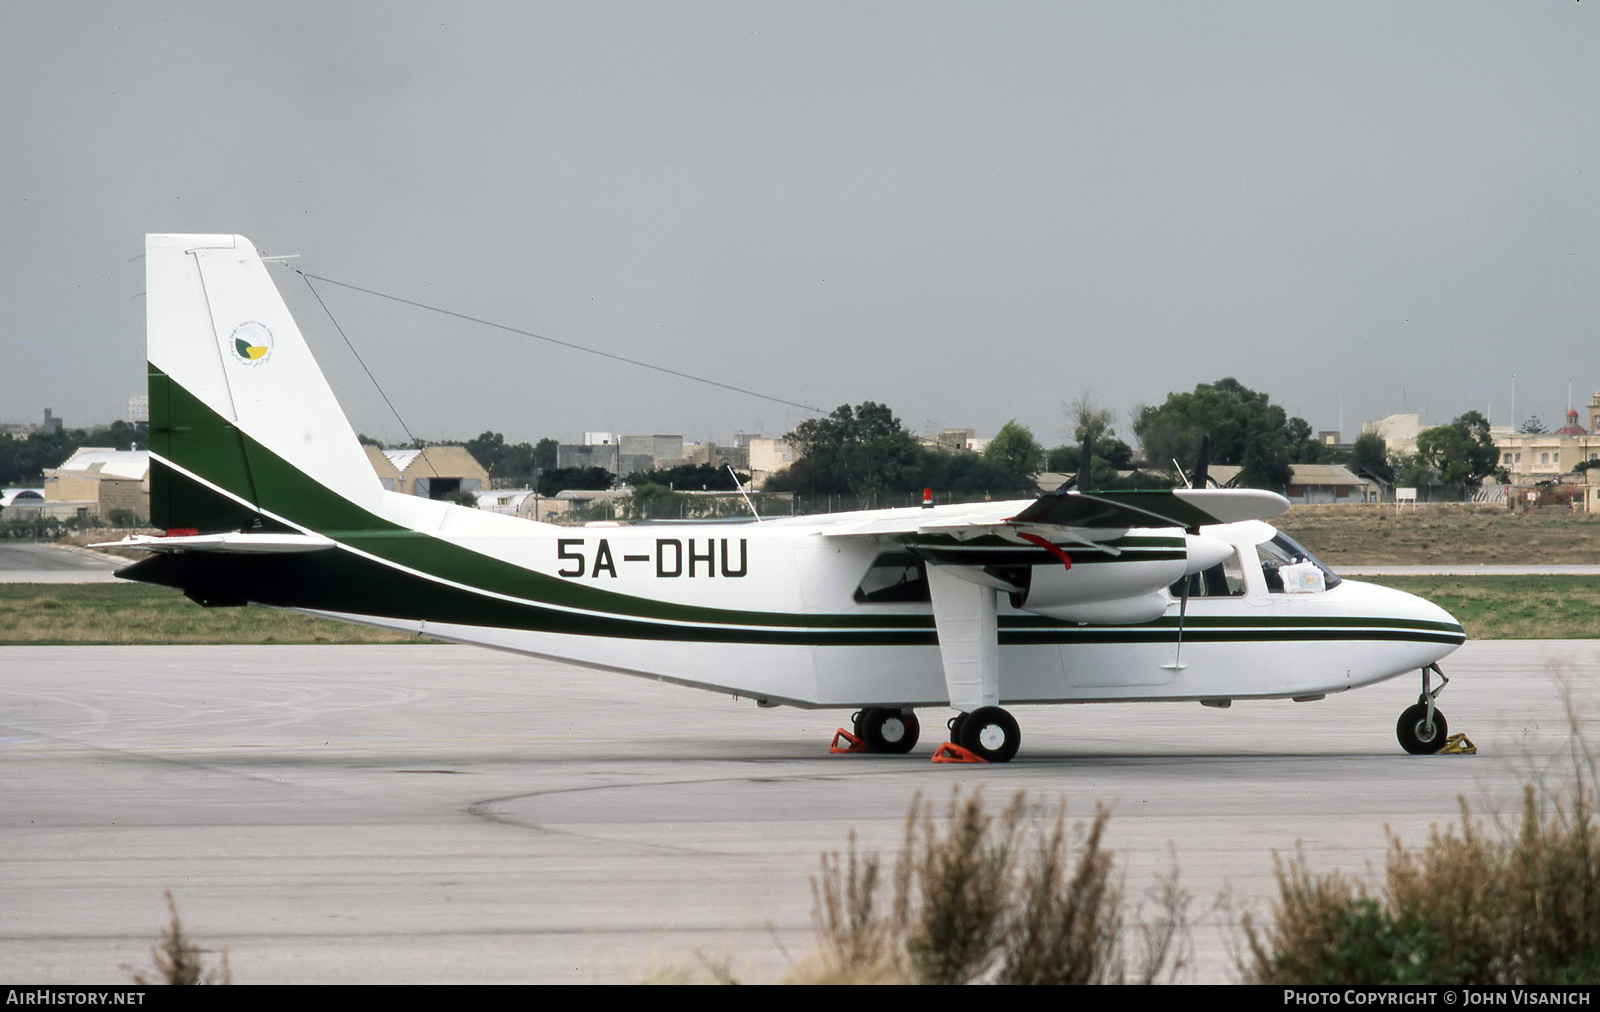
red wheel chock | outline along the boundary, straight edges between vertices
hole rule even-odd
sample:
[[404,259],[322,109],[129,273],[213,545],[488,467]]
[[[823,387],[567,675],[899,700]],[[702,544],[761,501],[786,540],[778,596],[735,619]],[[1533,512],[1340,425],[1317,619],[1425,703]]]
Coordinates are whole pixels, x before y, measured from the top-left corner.
[[931,761],[935,763],[960,763],[964,764],[977,763],[984,763],[988,761],[965,748],[950,742],[945,742],[938,747],[933,754]]
[[[869,751],[867,745],[862,739],[846,730],[839,728],[836,732],[829,749],[830,754],[840,754],[865,753]],[[841,739],[849,744],[841,746]]]

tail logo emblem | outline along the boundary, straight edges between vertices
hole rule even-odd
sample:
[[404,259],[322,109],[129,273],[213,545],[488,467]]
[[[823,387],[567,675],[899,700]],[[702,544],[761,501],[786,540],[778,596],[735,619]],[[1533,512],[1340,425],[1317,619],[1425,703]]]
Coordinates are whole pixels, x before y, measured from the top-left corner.
[[230,336],[229,345],[235,357],[240,361],[249,365],[263,364],[270,356],[273,346],[273,338],[268,328],[259,322],[247,321],[237,326]]

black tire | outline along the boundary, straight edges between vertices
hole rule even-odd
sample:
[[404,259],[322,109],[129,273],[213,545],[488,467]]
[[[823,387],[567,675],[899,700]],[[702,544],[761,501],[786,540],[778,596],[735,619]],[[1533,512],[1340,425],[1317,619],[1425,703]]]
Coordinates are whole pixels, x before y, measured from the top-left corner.
[[857,733],[866,743],[870,751],[877,753],[904,754],[916,746],[920,732],[920,725],[913,711],[894,708],[870,708],[861,712],[857,725]]
[[1020,728],[1011,714],[999,707],[982,707],[966,715],[957,728],[957,744],[988,761],[995,763],[1007,762],[1014,757],[1020,745]]
[[1436,754],[1448,740],[1448,725],[1443,713],[1435,707],[1431,729],[1427,724],[1427,704],[1419,703],[1404,710],[1400,716],[1396,728],[1397,738],[1402,748],[1410,754],[1421,755]]
[[947,740],[953,743],[959,744],[961,739],[962,731],[965,721],[968,716],[967,712],[959,712],[947,721],[948,736]]

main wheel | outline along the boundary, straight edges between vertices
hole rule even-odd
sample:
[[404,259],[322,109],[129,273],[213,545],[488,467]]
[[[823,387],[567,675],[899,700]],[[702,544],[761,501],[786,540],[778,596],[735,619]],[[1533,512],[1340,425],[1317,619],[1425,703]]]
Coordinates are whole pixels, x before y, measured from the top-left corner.
[[1442,712],[1435,708],[1431,727],[1428,723],[1426,703],[1420,703],[1404,709],[1396,725],[1397,740],[1407,753],[1421,755],[1437,753],[1448,740],[1448,724]]
[[858,735],[866,742],[870,751],[877,753],[902,754],[908,752],[916,745],[920,732],[920,724],[912,711],[895,708],[869,708],[862,711],[856,723]]
[[953,743],[960,744],[964,724],[969,714],[965,712],[959,712],[947,721],[948,735],[948,740]]
[[1006,762],[1013,758],[1020,745],[1020,729],[1014,718],[1005,710],[999,707],[982,707],[967,714],[955,729],[958,738],[955,743],[990,762]]

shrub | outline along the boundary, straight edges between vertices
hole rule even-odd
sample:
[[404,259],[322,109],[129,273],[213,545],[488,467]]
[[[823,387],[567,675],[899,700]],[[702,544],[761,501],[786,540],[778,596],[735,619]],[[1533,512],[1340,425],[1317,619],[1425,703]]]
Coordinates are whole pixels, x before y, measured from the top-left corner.
[[1571,984],[1600,982],[1600,827],[1596,824],[1593,765],[1574,724],[1575,788],[1543,799],[1533,785],[1525,786],[1519,821],[1490,831],[1471,816],[1463,800],[1459,824],[1433,830],[1426,848],[1414,853],[1392,836],[1382,888],[1375,892],[1336,873],[1316,877],[1301,852],[1276,866],[1279,891],[1270,922],[1259,930],[1247,915],[1242,921],[1249,951],[1242,968],[1246,982],[1273,984]]
[[1122,886],[1103,840],[1110,813],[1099,807],[1076,848],[1069,841],[1064,802],[1044,826],[1029,822],[1025,795],[1019,792],[999,816],[988,813],[979,794],[963,798],[956,793],[942,823],[919,797],[911,806],[887,901],[882,900],[882,866],[876,854],[858,854],[852,832],[847,853],[823,855],[821,873],[813,879],[814,917],[820,951],[801,977],[829,982],[1002,983],[1077,983],[1148,982],[1177,972],[1185,965],[1188,898],[1169,874],[1158,897],[1159,915],[1150,924],[1135,916],[1145,951],[1132,961],[1124,944],[1125,908]]
[[152,960],[156,973],[149,978],[125,965],[135,983],[141,985],[178,985],[231,984],[232,979],[227,950],[223,949],[216,967],[207,968],[203,950],[196,946],[183,929],[171,891],[165,893],[169,914],[169,924],[152,950]]

